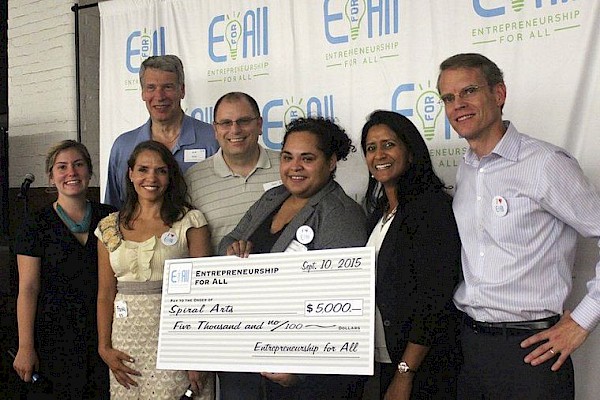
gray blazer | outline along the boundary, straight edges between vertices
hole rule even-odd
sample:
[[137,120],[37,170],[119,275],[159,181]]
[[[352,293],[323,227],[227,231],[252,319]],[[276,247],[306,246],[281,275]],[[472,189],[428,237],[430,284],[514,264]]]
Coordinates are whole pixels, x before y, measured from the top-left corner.
[[[314,230],[314,239],[306,245],[309,250],[316,250],[364,246],[368,238],[366,230],[365,215],[363,209],[353,200],[348,196],[337,182],[331,180],[321,190],[311,197],[307,203],[285,228],[271,250],[271,252],[283,252],[296,237],[296,231],[300,226],[307,225]],[[229,245],[238,240],[247,240],[267,217],[283,203],[290,195],[286,188],[282,185],[268,191],[249,209],[233,231],[224,237],[219,246],[218,253],[224,256]]]

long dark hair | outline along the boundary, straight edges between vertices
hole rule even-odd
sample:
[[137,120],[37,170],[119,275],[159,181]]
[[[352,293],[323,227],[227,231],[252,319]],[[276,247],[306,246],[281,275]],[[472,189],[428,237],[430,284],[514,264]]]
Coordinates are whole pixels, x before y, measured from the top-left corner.
[[[164,194],[164,197],[161,208],[161,218],[165,224],[171,226],[175,222],[181,220],[187,211],[194,208],[188,201],[187,186],[177,162],[172,154],[167,147],[156,141],[149,140],[138,144],[132,153],[128,161],[128,166],[129,170],[133,170],[138,156],[142,151],[152,151],[158,154],[167,166],[169,182]],[[133,184],[130,179],[126,179],[126,199],[119,215],[119,221],[126,229],[132,229],[130,224],[133,221],[138,204],[138,196]]]
[[[396,190],[400,208],[410,200],[424,193],[434,191],[440,191],[444,189],[444,184],[434,171],[430,156],[429,151],[420,133],[413,123],[403,115],[391,111],[377,110],[370,114],[362,129],[361,142],[362,152],[366,155],[366,144],[368,131],[375,125],[386,125],[406,147],[411,157],[407,170],[397,179]],[[369,215],[377,210],[385,209],[390,204],[383,188],[373,177],[369,177],[369,181],[366,196],[366,204]]]

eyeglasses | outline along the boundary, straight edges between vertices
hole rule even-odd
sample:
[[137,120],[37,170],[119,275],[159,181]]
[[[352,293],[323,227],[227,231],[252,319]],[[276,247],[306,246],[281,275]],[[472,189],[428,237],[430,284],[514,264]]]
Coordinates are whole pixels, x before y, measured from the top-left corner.
[[244,128],[249,126],[250,125],[252,121],[259,119],[261,117],[245,117],[235,120],[228,120],[228,119],[217,122],[215,120],[214,124],[223,128],[229,129],[233,127],[234,123],[240,127],[240,128]]
[[452,104],[455,100],[457,95],[462,99],[468,99],[474,96],[480,89],[490,85],[485,85],[471,85],[464,88],[455,94],[451,93],[446,94],[440,97],[439,103],[443,105],[448,105]]

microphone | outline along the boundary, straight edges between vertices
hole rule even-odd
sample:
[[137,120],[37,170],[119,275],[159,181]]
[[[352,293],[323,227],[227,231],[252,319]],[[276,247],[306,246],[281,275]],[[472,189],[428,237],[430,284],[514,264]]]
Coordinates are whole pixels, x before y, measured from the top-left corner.
[[[53,385],[51,381],[37,372],[33,371],[32,377],[31,384],[35,385],[35,387],[40,389],[42,393],[47,394],[52,393],[53,389]],[[14,361],[17,352],[15,348],[11,348],[6,351],[12,358]]]
[[193,399],[193,395],[194,396],[192,389],[191,391],[191,385],[190,385],[185,392],[180,398],[180,400],[184,400]]
[[20,191],[18,198],[25,198],[29,189],[30,185],[35,181],[35,176],[31,173],[27,173],[25,176],[23,183],[21,184]]

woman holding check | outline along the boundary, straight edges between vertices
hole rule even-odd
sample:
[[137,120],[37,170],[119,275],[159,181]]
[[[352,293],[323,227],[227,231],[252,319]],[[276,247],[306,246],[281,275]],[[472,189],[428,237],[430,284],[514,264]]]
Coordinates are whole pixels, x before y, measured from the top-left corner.
[[[365,218],[362,208],[344,193],[342,188],[333,180],[338,160],[345,159],[354,148],[344,130],[331,121],[321,118],[300,118],[290,123],[286,128],[280,159],[280,173],[283,184],[266,192],[248,211],[234,230],[221,241],[218,254],[246,257],[251,253],[271,253],[287,251],[302,251],[364,246],[366,241]],[[310,399],[360,399],[362,395],[363,379],[358,376],[328,375],[299,375],[283,373],[239,373],[219,372],[222,400],[243,399],[251,400]]]

